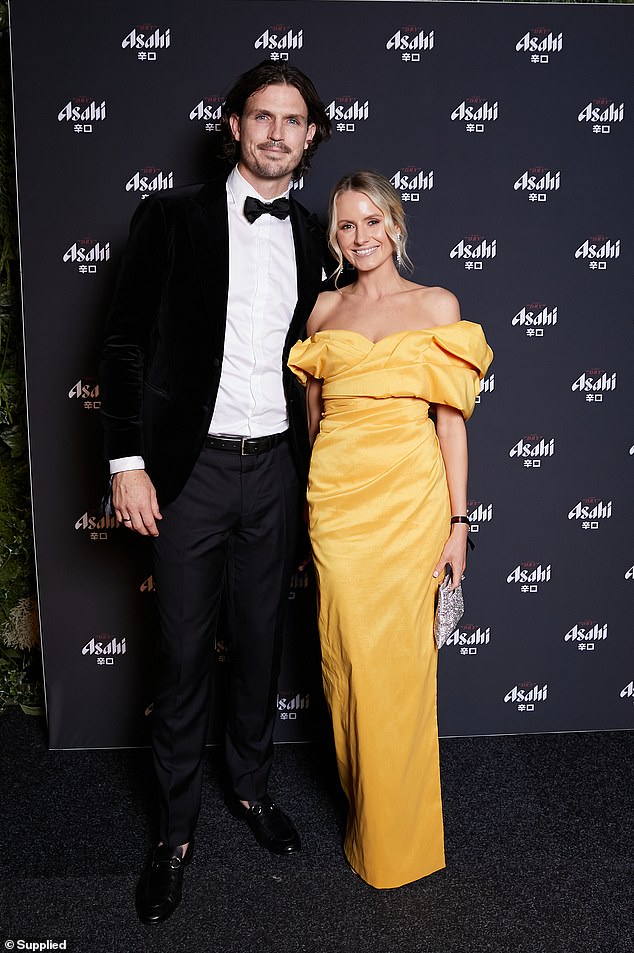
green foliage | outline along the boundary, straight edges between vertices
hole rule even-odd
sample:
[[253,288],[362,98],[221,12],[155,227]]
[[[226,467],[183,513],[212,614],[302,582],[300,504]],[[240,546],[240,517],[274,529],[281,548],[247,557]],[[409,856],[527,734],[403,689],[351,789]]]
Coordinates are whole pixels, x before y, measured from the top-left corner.
[[8,706],[18,704],[26,714],[37,715],[43,714],[42,699],[42,685],[40,677],[39,651],[16,649],[2,646],[0,653],[0,713]]
[[5,450],[0,453],[0,625],[8,620],[11,611],[19,600],[31,595],[33,582],[30,506],[26,492],[28,476],[24,459],[16,464]]
[[26,713],[40,713],[42,692],[36,616],[33,610],[34,577],[26,430],[25,395],[18,281],[18,250],[14,155],[8,33],[8,12],[5,0],[0,0],[0,712],[9,704],[19,704]]

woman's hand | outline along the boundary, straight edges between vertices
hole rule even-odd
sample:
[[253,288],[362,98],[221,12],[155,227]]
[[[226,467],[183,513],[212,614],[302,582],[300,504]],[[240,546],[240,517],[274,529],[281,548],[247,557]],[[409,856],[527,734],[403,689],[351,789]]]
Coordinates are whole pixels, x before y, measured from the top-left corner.
[[468,525],[464,523],[458,523],[453,526],[450,535],[446,542],[439,560],[433,572],[433,577],[437,578],[448,563],[451,567],[452,581],[450,588],[454,590],[461,582],[466,565],[466,553],[468,533]]

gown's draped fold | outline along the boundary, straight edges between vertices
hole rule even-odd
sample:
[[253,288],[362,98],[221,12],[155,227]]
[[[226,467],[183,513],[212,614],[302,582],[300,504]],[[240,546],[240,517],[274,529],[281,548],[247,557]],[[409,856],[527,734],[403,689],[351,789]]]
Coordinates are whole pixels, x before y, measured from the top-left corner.
[[324,413],[313,449],[308,492],[311,537],[319,595],[319,621],[324,689],[332,717],[339,775],[350,806],[344,849],[352,868],[374,887],[397,887],[444,867],[436,708],[436,652],[432,629],[436,582],[431,575],[449,532],[450,508],[444,466],[434,427],[428,416],[429,404],[452,405],[468,419],[492,356],[479,325],[460,322],[428,330],[397,332],[375,343],[351,330],[324,330],[292,347],[288,365],[304,384],[309,376],[323,380]]

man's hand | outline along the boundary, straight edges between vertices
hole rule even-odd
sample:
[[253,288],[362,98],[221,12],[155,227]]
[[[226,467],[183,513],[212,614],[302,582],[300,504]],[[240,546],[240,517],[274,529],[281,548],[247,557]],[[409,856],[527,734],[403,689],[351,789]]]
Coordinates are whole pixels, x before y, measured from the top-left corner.
[[135,531],[141,535],[156,537],[160,534],[155,521],[163,519],[158,506],[155,488],[145,470],[130,470],[115,473],[112,480],[112,503],[117,518],[126,527]]

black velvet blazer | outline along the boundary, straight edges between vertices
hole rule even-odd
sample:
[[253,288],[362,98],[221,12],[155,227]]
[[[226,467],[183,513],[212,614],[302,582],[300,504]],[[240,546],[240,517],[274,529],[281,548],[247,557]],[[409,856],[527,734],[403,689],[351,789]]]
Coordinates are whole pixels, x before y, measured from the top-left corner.
[[[142,202],[134,215],[108,319],[100,373],[101,409],[106,436],[105,453],[107,459],[141,454],[162,504],[174,499],[183,487],[202,448],[216,400],[222,364],[226,321],[229,263],[226,182],[225,178],[202,185],[160,194]],[[322,234],[319,224],[291,195],[291,221],[295,246],[298,280],[298,299],[281,358],[290,426],[292,452],[302,481],[306,478],[309,454],[303,390],[286,366],[289,349],[305,332],[305,324],[319,292],[322,278]]]

